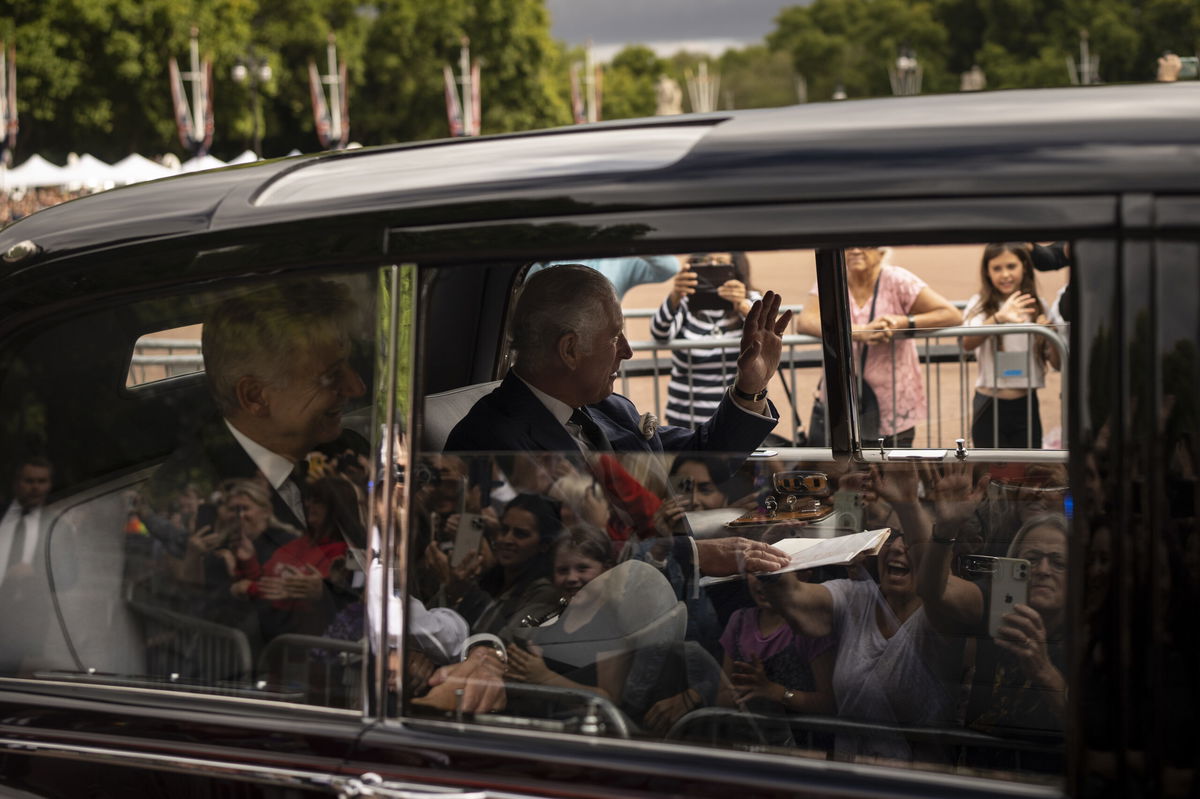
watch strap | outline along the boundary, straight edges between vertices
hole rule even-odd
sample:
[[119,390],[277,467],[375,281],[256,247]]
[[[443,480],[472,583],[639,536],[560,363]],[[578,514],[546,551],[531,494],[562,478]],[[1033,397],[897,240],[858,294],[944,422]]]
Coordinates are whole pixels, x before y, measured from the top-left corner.
[[765,386],[761,391],[753,393],[743,391],[735,385],[731,389],[734,395],[740,399],[751,402],[757,402],[766,398],[768,392]]

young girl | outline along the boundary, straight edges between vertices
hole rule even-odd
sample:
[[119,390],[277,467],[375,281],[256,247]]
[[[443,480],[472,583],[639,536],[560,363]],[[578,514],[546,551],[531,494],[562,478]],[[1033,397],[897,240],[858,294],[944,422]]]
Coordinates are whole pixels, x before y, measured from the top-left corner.
[[[965,351],[978,350],[979,373],[973,405],[972,437],[975,447],[1042,447],[1042,434],[1037,389],[1043,387],[1046,362],[1056,369],[1060,367],[1058,350],[1040,336],[1020,333],[1000,336],[965,336],[961,342]],[[1050,326],[1043,303],[1038,299],[1029,247],[1026,243],[992,243],[984,249],[981,265],[981,292],[969,299],[966,326],[979,326],[1033,323]]]
[[[835,708],[832,681],[837,640],[833,635],[813,639],[796,632],[766,600],[759,582],[752,574],[746,578],[756,607],[739,609],[732,614],[721,638],[724,651],[723,671],[732,685],[732,696],[723,696],[724,704],[736,704],[753,712],[778,714],[782,711],[793,713],[832,714]],[[776,579],[797,580],[798,572],[784,574]]]
[[[587,584],[614,565],[611,542],[605,533],[591,525],[581,524],[570,528],[557,539],[553,548],[553,583],[561,595],[560,601],[564,607]],[[581,669],[573,669],[565,664],[553,663],[549,665],[536,648],[515,645],[508,648],[509,664],[508,678],[521,682],[582,689],[594,692],[610,699],[614,698],[609,692],[597,686],[600,681],[595,663]]]

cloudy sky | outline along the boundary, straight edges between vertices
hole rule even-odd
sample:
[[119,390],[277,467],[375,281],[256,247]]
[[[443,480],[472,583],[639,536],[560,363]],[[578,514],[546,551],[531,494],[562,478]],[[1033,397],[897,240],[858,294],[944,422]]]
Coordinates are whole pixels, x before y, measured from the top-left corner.
[[638,43],[647,44],[665,55],[684,47],[719,52],[728,47],[760,42],[774,27],[774,19],[782,8],[802,3],[804,0],[603,0],[546,0],[552,19],[552,32],[555,37],[570,44],[581,44],[591,37],[597,57],[605,59],[625,44]]

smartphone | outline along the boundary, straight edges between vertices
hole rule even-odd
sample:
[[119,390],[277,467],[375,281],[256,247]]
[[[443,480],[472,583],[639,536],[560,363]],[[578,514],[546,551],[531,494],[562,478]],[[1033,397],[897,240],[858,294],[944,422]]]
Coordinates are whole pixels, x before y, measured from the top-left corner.
[[480,514],[461,514],[454,540],[450,562],[452,567],[459,567],[471,553],[478,552],[482,538],[484,527],[484,520]]
[[995,638],[1004,616],[1011,612],[1015,604],[1027,604],[1028,596],[1029,561],[1024,559],[973,555],[964,557],[964,567],[967,573],[973,576],[989,577],[988,636]]
[[728,310],[732,307],[730,302],[720,297],[717,293],[717,289],[729,280],[737,279],[737,273],[735,267],[730,264],[703,264],[690,267],[697,276],[696,293],[688,297],[688,307],[692,310]]

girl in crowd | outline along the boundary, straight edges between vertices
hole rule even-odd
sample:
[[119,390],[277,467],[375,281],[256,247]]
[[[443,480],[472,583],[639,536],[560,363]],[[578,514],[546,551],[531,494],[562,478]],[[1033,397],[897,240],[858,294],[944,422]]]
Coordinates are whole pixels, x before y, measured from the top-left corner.
[[[702,254],[691,258],[675,276],[671,293],[664,300],[651,322],[651,334],[658,343],[665,344],[671,341],[710,341],[739,336],[746,315],[759,295],[749,288],[749,261],[742,252]],[[707,421],[716,410],[729,387],[740,351],[740,342],[735,339],[731,343],[672,352],[672,367],[668,389],[666,419],[669,424],[692,427]],[[698,274],[694,266],[732,265],[735,276],[715,288],[722,307],[714,309],[689,307],[697,303]]]
[[[854,367],[864,385],[860,405],[860,433],[865,446],[884,436],[888,447],[910,447],[915,437],[915,427],[925,410],[924,391],[915,341],[906,331],[960,325],[963,316],[951,303],[909,270],[886,263],[890,250],[877,247],[850,247],[845,253],[853,339],[857,343]],[[821,337],[821,322],[817,288],[815,284],[796,324],[800,333]],[[824,443],[824,430],[812,429],[809,434]]]
[[[796,633],[777,610],[766,600],[760,581],[750,574],[746,579],[756,606],[738,610],[733,613],[720,640],[724,651],[723,670],[733,686],[732,700],[749,711],[761,713],[794,713],[831,714],[835,708],[832,683],[836,639],[829,636],[815,639]],[[780,575],[780,580],[798,580],[799,572]]]
[[[611,543],[606,535],[592,525],[580,524],[565,531],[556,541],[553,548],[553,585],[560,595],[560,607],[564,608],[582,588],[614,565]],[[511,646],[508,651],[509,659],[508,677],[519,682],[585,689],[612,699],[614,695],[599,686],[598,663],[593,662],[581,669],[575,669],[568,665],[552,661],[548,664],[536,646],[522,645]]]
[[[1045,364],[1059,369],[1060,353],[1046,339],[1025,333],[997,336],[967,336],[962,339],[963,350],[976,350],[979,369],[973,406],[972,436],[975,447],[1020,447],[1041,448],[1042,430],[1037,390],[1045,385]],[[966,325],[976,327],[1030,323],[1050,326],[1045,307],[1038,297],[1029,245],[1025,243],[992,243],[984,249],[981,264],[981,289],[967,302]]]

